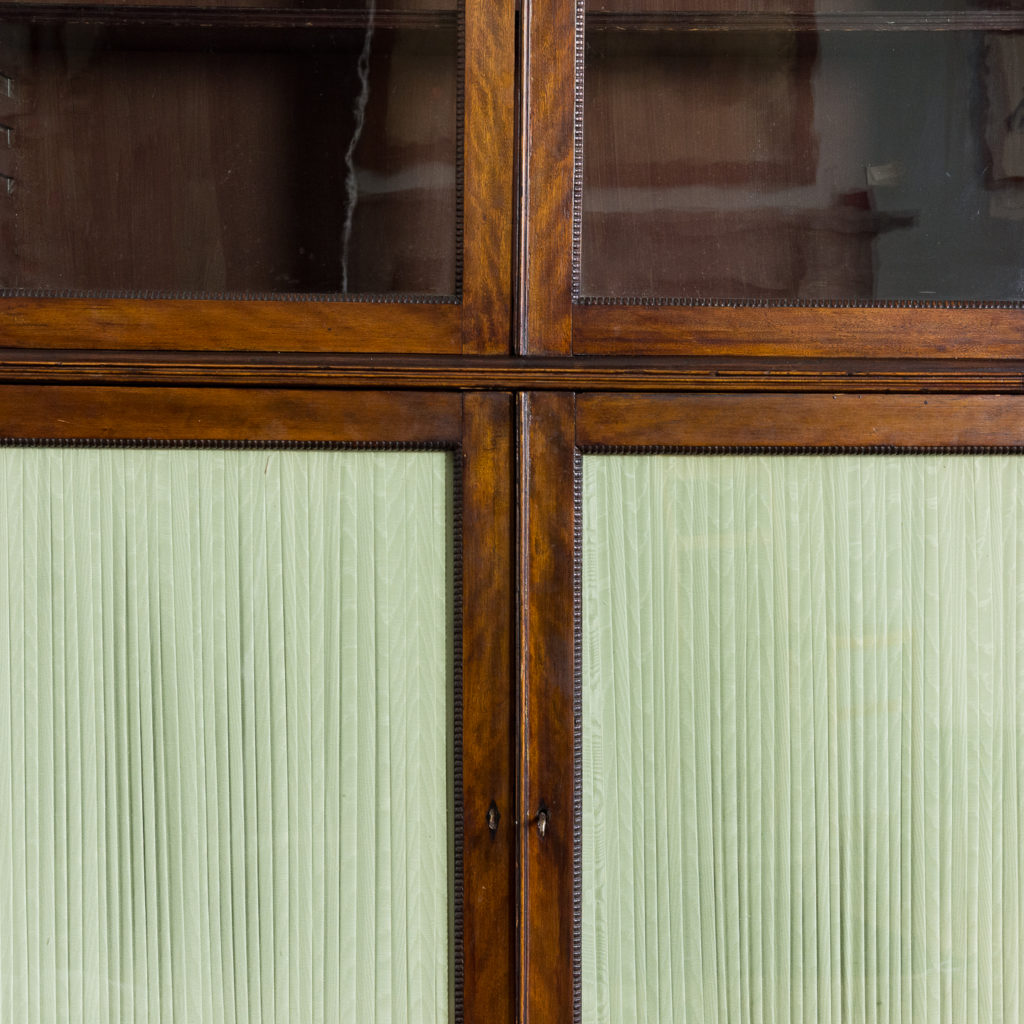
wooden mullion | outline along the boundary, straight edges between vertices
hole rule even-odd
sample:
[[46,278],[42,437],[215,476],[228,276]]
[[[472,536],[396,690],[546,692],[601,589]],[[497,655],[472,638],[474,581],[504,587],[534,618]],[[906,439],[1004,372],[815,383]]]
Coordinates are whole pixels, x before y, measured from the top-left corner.
[[463,904],[464,1024],[512,1024],[515,1002],[515,771],[513,749],[515,691],[512,656],[513,600],[513,545],[512,398],[505,393],[469,394],[464,399],[464,430],[462,454],[462,694]]
[[464,2],[465,33],[463,131],[463,324],[463,352],[476,354],[505,355],[510,353],[512,300],[513,179],[515,71],[514,0],[502,0],[489,4]]
[[519,638],[521,686],[519,750],[521,786],[519,811],[520,861],[520,1018],[523,1024],[566,1024],[573,1019],[573,963],[575,930],[574,869],[576,845],[575,782],[575,669],[573,628],[575,528],[574,487],[574,396],[569,393],[529,393],[521,396],[519,408],[520,452],[520,634]]
[[520,279],[518,352],[534,355],[569,355],[572,350],[572,276],[573,224],[576,10],[572,0],[523,0],[522,50],[523,54],[522,112],[522,218],[519,267]]

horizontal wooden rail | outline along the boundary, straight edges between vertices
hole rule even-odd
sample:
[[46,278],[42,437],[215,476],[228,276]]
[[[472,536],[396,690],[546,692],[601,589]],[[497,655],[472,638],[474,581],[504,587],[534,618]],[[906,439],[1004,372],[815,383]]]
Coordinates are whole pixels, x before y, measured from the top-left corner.
[[33,351],[0,348],[0,382],[15,383],[138,385],[187,385],[320,388],[609,391],[638,392],[877,392],[1024,393],[1024,360],[802,360],[739,358],[712,358],[476,357],[169,352]]

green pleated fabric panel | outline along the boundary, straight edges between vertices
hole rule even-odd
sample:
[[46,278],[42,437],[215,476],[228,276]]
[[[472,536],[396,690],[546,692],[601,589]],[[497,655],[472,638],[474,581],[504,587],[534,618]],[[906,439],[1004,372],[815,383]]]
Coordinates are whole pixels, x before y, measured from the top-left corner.
[[583,668],[582,1001],[584,1022],[699,1024],[1019,1024],[1024,1014],[1024,458],[1012,456],[591,456],[583,457]]
[[447,1022],[450,1018],[452,915],[452,461],[444,452],[38,449],[0,450],[0,1022],[134,1022]]

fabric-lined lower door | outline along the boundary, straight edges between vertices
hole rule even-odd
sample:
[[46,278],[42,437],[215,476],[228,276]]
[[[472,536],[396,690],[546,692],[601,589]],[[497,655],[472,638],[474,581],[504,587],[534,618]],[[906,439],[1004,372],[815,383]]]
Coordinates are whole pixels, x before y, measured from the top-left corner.
[[582,1019],[586,1022],[777,1022],[1008,1023],[1022,1020],[1024,999],[1024,458],[1012,455],[664,455],[583,456]]
[[58,449],[0,448],[0,1020],[26,1022],[242,1022],[385,1021],[448,1022],[452,1011],[453,915],[453,459],[440,451]]

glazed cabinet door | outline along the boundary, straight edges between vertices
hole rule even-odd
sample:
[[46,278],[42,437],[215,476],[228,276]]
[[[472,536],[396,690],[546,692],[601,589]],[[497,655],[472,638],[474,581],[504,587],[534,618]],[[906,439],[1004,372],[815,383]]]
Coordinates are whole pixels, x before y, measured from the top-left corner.
[[529,86],[539,98],[528,110],[528,122],[543,145],[529,160],[530,286],[536,313],[522,343],[537,354],[892,357],[957,353],[996,357],[1019,354],[1024,243],[1019,169],[1024,21],[1018,8],[998,2],[826,0],[582,0],[575,5],[535,4]]
[[507,351],[511,265],[513,64],[512,3],[486,5],[406,0],[339,4],[202,2],[74,5],[17,1],[0,5],[0,323],[8,345],[40,347],[462,352],[466,351]]
[[[540,503],[528,535],[529,583],[540,607],[550,600],[575,607],[573,629],[542,616],[527,619],[528,789],[526,999],[533,1022],[1014,1021],[1023,1010],[1019,968],[1024,934],[1021,838],[1024,804],[1020,558],[1024,491],[1020,398],[862,396],[589,395],[531,395],[525,408],[533,479],[558,475],[559,496]],[[539,556],[545,532],[557,557]]]
[[513,904],[509,636],[509,401],[506,396],[256,393],[251,394],[50,390],[45,416],[32,389],[7,389],[1,433],[0,577],[6,610],[0,642],[1,815],[0,1018],[13,1021],[511,1021]]

